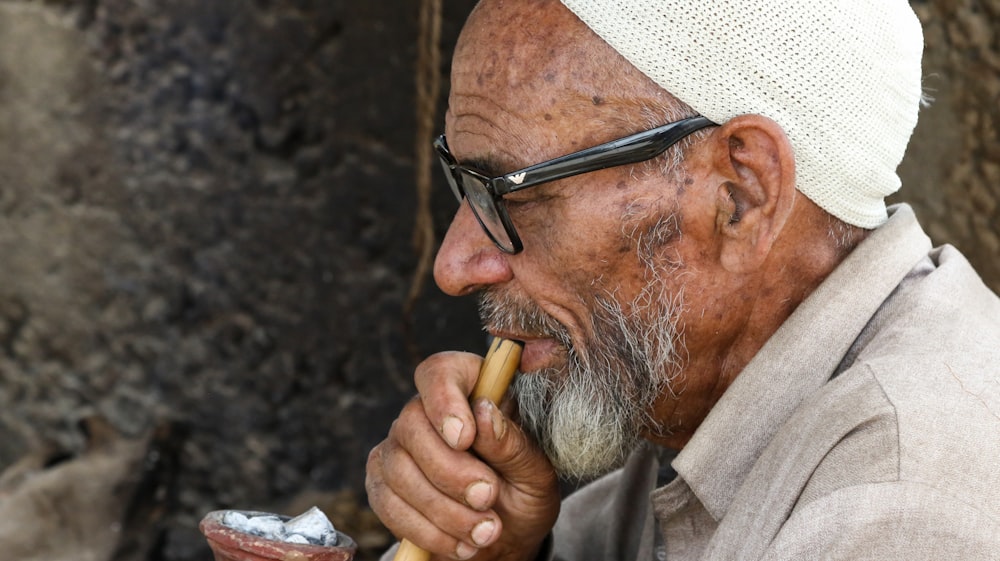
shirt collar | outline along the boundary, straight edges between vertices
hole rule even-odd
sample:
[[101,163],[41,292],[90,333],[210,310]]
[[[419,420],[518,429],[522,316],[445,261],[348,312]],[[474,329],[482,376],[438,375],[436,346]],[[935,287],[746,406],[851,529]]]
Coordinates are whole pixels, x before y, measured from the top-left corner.
[[672,464],[713,518],[721,520],[738,489],[767,444],[805,397],[829,380],[853,342],[887,297],[931,247],[930,239],[923,233],[909,205],[891,207],[890,220],[870,234],[790,316],[760,350],[723,395]]

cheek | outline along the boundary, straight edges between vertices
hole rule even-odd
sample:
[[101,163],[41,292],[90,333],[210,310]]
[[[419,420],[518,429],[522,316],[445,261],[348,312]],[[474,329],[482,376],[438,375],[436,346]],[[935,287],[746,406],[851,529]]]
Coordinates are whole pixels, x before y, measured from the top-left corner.
[[645,255],[651,251],[653,246],[665,246],[673,243],[679,231],[679,225],[673,212],[665,207],[664,201],[658,197],[635,197],[618,191],[615,197],[607,197],[579,212],[574,222],[580,224],[575,245],[578,268],[569,272],[577,281],[603,285],[609,291],[643,282],[646,276]]
[[612,289],[620,285],[640,281],[644,278],[643,253],[674,253],[672,247],[680,233],[680,213],[676,211],[677,199],[667,197],[674,190],[666,190],[660,185],[650,189],[639,189],[640,183],[618,175],[610,185],[602,188],[599,176],[591,182],[573,182],[566,185],[569,195],[554,197],[542,203],[510,213],[527,249],[550,266],[550,271],[580,289],[600,284]]
[[611,267],[621,261],[623,257],[633,252],[634,246],[624,233],[622,218],[627,202],[621,200],[607,201],[603,199],[596,203],[575,205],[559,214],[561,223],[568,227],[563,232],[563,239],[567,240],[576,262],[583,268],[593,270]]

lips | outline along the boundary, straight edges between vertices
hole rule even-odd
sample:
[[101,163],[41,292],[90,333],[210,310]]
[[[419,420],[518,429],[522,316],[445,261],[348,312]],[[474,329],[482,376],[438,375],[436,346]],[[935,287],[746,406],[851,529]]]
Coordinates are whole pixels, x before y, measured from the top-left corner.
[[558,363],[565,354],[564,347],[553,338],[537,338],[518,336],[503,333],[503,337],[524,342],[519,370],[523,372],[531,372],[554,366]]

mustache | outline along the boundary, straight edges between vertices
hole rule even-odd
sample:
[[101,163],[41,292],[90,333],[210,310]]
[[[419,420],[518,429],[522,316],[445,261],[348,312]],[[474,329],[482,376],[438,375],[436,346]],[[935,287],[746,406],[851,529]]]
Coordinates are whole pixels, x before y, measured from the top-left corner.
[[528,298],[497,287],[491,287],[479,293],[478,309],[481,323],[488,331],[513,333],[533,337],[554,339],[568,349],[573,346],[567,329],[557,320],[543,311],[538,305]]

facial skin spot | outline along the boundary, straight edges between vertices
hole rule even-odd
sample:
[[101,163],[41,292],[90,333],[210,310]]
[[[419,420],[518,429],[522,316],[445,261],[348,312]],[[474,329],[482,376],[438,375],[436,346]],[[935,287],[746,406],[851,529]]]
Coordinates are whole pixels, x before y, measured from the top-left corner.
[[554,118],[553,117],[550,113],[545,113],[544,115],[544,119],[547,121],[550,121]]
[[633,253],[634,249],[634,244],[629,240],[625,239],[621,239],[620,242],[621,242],[616,248],[616,255],[620,257],[629,254]]
[[678,182],[677,187],[677,197],[683,197],[686,193],[688,187],[694,184],[694,179],[686,175],[682,181]]
[[599,106],[603,104],[604,103],[604,99],[597,95],[594,95],[592,99],[593,103],[595,106]]

